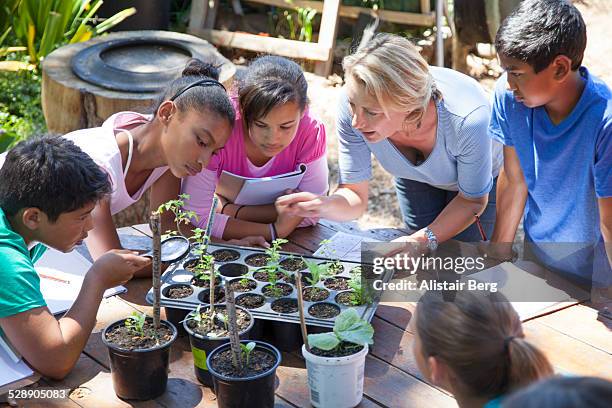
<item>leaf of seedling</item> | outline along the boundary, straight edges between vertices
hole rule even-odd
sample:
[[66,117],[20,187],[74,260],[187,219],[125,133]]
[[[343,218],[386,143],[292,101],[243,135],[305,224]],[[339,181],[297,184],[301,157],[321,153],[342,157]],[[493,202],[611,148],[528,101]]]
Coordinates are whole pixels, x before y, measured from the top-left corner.
[[241,346],[242,353],[245,358],[245,365],[247,366],[249,365],[250,355],[256,346],[256,342],[250,342],[246,344],[240,343],[240,348]]
[[340,339],[332,332],[327,332],[329,333],[311,334],[308,335],[308,343],[310,347],[315,347],[321,350],[329,351],[337,347],[340,343]]
[[315,286],[321,279],[321,277],[326,275],[329,265],[325,263],[321,265],[314,261],[304,260],[308,269],[310,273],[310,277],[307,276],[306,279],[310,284],[311,286]]
[[135,311],[130,316],[125,319],[125,326],[132,332],[140,336],[144,336],[144,326],[146,321],[146,317],[147,317],[145,313],[139,313]]
[[225,330],[228,330],[228,316],[219,312],[217,313],[216,314],[216,318],[224,324]]

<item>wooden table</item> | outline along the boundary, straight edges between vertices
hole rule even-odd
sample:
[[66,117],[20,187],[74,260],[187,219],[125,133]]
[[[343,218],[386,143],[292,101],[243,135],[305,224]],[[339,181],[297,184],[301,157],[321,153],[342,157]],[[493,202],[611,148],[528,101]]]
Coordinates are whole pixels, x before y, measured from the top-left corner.
[[[101,331],[106,325],[129,315],[135,310],[151,313],[151,308],[143,298],[151,284],[150,279],[136,279],[127,284],[128,292],[122,295],[104,299],[100,307],[95,328],[76,366],[68,377],[62,381],[41,380],[33,386],[61,389],[71,388],[70,398],[65,400],[19,401],[19,406],[106,407],[125,407],[131,405],[141,407],[216,407],[215,397],[212,391],[198,382],[194,374],[193,364],[188,337],[179,337],[172,347],[168,387],[165,394],[153,401],[127,403],[117,398],[113,390],[107,350],[101,340]],[[374,345],[366,360],[364,394],[360,407],[456,407],[454,399],[447,393],[427,383],[418,371],[412,352],[413,334],[407,328],[415,306],[409,303],[381,303],[372,321],[375,331]],[[612,319],[598,314],[598,310],[586,304],[580,304],[528,321],[524,325],[526,336],[543,350],[558,371],[582,375],[602,376],[612,380]],[[309,407],[309,394],[305,365],[299,353],[283,353],[283,360],[277,371],[276,407]],[[351,230],[346,225],[326,224],[299,230],[290,236],[290,242],[283,249],[292,252],[310,254],[317,249],[320,241],[331,236],[339,230]],[[402,234],[396,230],[382,229],[371,232],[374,238],[386,240]],[[137,226],[120,229],[121,234],[146,235],[147,228]]]

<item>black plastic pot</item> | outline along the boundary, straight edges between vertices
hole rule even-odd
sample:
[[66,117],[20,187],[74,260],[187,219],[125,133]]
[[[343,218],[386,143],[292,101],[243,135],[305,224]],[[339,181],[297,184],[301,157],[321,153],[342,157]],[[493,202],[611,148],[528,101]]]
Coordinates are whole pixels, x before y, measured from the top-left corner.
[[[229,337],[217,337],[213,338],[201,335],[195,332],[187,325],[188,321],[183,321],[183,327],[189,336],[194,362],[194,370],[197,378],[202,384],[213,387],[213,381],[208,368],[207,361],[207,356],[216,348],[224,344],[229,342]],[[252,319],[248,327],[240,333],[240,339],[250,339],[250,331],[252,330],[255,320],[248,310],[237,305],[237,308],[247,312]],[[215,308],[220,307],[225,308],[225,304],[216,304]]]
[[171,340],[166,344],[149,349],[124,350],[107,341],[106,334],[117,326],[125,324],[125,318],[108,325],[102,333],[102,339],[109,351],[111,375],[115,392],[119,398],[133,400],[148,400],[156,398],[164,393],[167,385],[170,347],[177,338],[177,329],[172,323],[162,320],[162,324],[171,329],[173,333]]
[[296,323],[288,322],[272,321],[272,326],[271,330],[272,334],[272,341],[281,351],[288,352],[299,350],[303,343],[301,332],[300,325]]
[[[227,377],[216,372],[210,365],[213,357],[217,354],[226,350],[230,347],[229,343],[220,346],[212,351],[207,358],[207,362],[211,374],[214,379],[214,388],[219,408],[249,408],[255,406],[259,408],[274,408],[275,374],[277,368],[281,361],[281,355],[278,349],[272,345],[264,342],[256,341],[256,350],[264,349],[271,353],[276,359],[276,364],[267,371],[252,377],[236,378]],[[240,341],[243,343],[248,343],[248,341]]]

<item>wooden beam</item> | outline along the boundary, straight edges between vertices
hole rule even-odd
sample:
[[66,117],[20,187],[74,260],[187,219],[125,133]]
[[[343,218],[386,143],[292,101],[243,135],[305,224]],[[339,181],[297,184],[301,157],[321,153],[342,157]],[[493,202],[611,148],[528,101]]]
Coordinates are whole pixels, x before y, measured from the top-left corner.
[[218,46],[232,47],[264,53],[280,55],[291,58],[302,59],[309,59],[319,61],[327,61],[331,50],[318,44],[292,40],[261,36],[252,34],[219,30],[202,29],[192,30],[190,28],[189,33],[202,38]]
[[338,24],[338,12],[340,5],[340,0],[325,0],[324,3],[318,39],[319,46],[328,51],[326,61],[315,63],[315,74],[326,77],[331,73],[333,62],[333,57],[332,52],[335,46]]
[[431,13],[431,5],[430,0],[420,0],[420,10],[421,14],[427,14]]
[[[340,17],[352,18],[357,19],[360,13],[366,13],[373,16],[377,16],[382,20],[390,22],[408,25],[425,26],[433,26],[435,22],[435,15],[429,10],[430,0],[421,0],[421,8],[426,7],[427,13],[415,13],[386,10],[381,10],[375,11],[369,8],[340,5],[338,13]],[[247,2],[262,4],[289,9],[296,7],[308,7],[317,10],[320,14],[323,10],[325,2],[306,0],[293,0],[292,5],[283,0],[244,0]]]
[[199,29],[203,28],[207,13],[208,9],[208,0],[192,0],[191,5],[190,17],[189,22],[189,30]]

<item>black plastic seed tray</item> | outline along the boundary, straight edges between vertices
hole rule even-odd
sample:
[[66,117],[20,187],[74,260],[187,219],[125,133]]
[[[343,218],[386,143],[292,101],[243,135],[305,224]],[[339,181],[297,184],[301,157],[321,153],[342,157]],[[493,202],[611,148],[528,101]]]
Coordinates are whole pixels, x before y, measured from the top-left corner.
[[[248,279],[252,288],[244,291],[234,291],[237,303],[248,308],[255,318],[286,322],[299,323],[299,315],[297,309],[297,290],[294,277],[284,277],[279,279],[287,293],[278,297],[267,296],[263,290],[270,282],[257,280],[265,278],[257,273],[264,265],[252,266],[253,258],[265,256],[265,252],[259,249],[227,245],[210,244],[208,252],[215,256],[215,269],[220,275],[221,280],[217,287],[224,288],[226,284],[235,280]],[[329,292],[327,298],[316,301],[305,301],[305,320],[308,325],[326,327],[333,327],[336,316],[348,308],[354,308],[364,320],[371,321],[379,301],[377,296],[371,302],[358,306],[348,306],[337,302],[338,296],[345,292],[350,292],[350,288],[329,289],[330,282],[326,279],[334,277],[339,281],[350,279],[350,273],[353,268],[360,266],[359,262],[339,261],[343,270],[321,280],[316,286]],[[193,274],[187,269],[196,259],[196,255],[190,254],[185,259],[170,266],[161,277],[161,306],[192,310],[200,304],[209,304],[209,292],[207,287],[196,286],[192,282]],[[284,261],[296,263],[301,258],[319,263],[334,262],[330,259],[281,252],[281,266]],[[193,292],[188,296],[178,299],[168,298],[168,290],[179,287],[189,286]],[[294,312],[280,312],[273,310],[280,301],[289,306],[293,306]],[[392,277],[392,272],[387,272],[379,278],[388,283]],[[246,296],[254,302],[249,308],[242,303]],[[146,302],[153,303],[152,288],[146,295]],[[325,311],[325,317],[316,317],[317,311]],[[301,270],[304,275],[308,270],[305,266]],[[222,251],[226,256],[224,261],[217,259],[222,258]],[[302,287],[307,288],[309,284],[305,282]],[[223,298],[216,301],[223,302]]]

